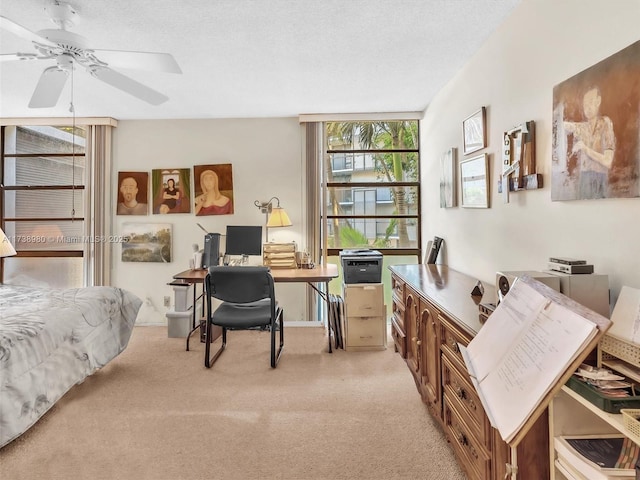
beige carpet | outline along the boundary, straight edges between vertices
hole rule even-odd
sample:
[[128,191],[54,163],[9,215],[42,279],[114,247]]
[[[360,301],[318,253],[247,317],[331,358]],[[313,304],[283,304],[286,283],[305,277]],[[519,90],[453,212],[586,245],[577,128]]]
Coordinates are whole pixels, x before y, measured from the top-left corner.
[[1,480],[38,479],[156,479],[290,479],[294,480],[357,479],[465,479],[439,427],[432,420],[422,402],[404,361],[390,348],[385,351],[327,353],[326,336],[321,328],[285,327],[285,349],[277,370],[269,368],[269,333],[253,331],[230,332],[227,349],[210,371],[203,366],[203,347],[194,336],[194,350],[185,352],[183,339],[167,338],[166,327],[136,327],[128,348],[117,359],[73,389],[24,435],[0,450],[0,476]]

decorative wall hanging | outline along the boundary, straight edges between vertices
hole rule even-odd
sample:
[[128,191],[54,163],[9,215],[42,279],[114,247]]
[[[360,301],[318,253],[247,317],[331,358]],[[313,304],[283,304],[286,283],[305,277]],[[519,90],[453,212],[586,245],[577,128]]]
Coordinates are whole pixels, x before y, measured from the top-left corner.
[[466,118],[463,122],[463,153],[466,155],[482,149],[486,147],[486,110],[484,106],[481,109]]
[[489,208],[488,157],[486,153],[481,155],[460,161],[461,206],[472,208]]
[[638,197],[640,190],[640,108],[640,40],[559,84],[553,88],[553,119],[551,200],[563,200],[592,199],[614,197]]
[[172,224],[140,223],[124,223],[122,226],[122,236],[124,240],[122,244],[122,254],[121,258],[123,262],[148,262],[169,263],[172,259]]
[[118,179],[117,215],[148,215],[148,172],[118,172]]
[[440,193],[440,208],[447,208],[456,206],[456,190],[455,186],[456,158],[456,148],[451,148],[442,155],[440,160],[441,166]]
[[153,198],[153,214],[188,213],[191,211],[190,178],[190,169],[153,169],[152,174]]
[[535,146],[535,121],[529,121],[521,124],[508,131],[504,132],[503,137],[502,164],[502,175],[499,184],[499,192],[502,192],[504,201],[509,202],[509,192],[530,189],[542,188],[542,175],[536,173]]
[[200,165],[194,166],[195,201],[195,206],[194,211],[197,216],[234,214],[232,164],[219,164],[217,165]]

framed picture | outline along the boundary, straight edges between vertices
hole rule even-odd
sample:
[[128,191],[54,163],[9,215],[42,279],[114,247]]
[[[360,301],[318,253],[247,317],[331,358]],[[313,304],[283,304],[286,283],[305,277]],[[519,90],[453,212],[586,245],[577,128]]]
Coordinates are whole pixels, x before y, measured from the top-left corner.
[[172,169],[152,169],[152,176],[153,206],[153,214],[190,213],[191,209],[190,176],[191,169],[176,168]]
[[234,214],[232,164],[217,164],[215,165],[194,165],[195,197],[195,205],[194,210],[196,216]]
[[119,188],[118,192],[116,214],[119,215],[148,215],[148,172],[118,172],[118,182]]
[[556,201],[614,198],[631,198],[640,196],[640,110],[638,106],[640,95],[640,40],[556,85],[553,90],[551,200]]
[[482,154],[471,158],[460,161],[460,179],[461,201],[461,206],[471,208],[488,208],[488,190],[489,186],[488,171],[488,158],[487,154]]
[[122,228],[122,234],[125,240],[122,244],[122,251],[121,260],[124,262],[147,262],[168,263],[172,261],[172,225],[161,223],[123,223]]
[[455,166],[456,160],[456,148],[451,148],[445,152],[441,158],[440,201],[440,208],[448,208],[456,206],[455,174],[456,170]]
[[485,107],[481,107],[481,109],[472,114],[463,121],[463,153],[466,155],[482,149],[486,147],[486,112]]

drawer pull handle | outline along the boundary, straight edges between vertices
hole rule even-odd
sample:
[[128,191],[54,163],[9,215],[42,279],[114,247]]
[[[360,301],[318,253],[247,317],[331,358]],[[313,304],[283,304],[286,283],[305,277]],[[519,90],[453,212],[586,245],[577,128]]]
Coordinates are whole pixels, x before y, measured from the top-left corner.
[[465,390],[461,387],[457,387],[459,388],[456,388],[456,394],[460,399],[464,399],[466,398],[466,394]]
[[457,342],[453,339],[451,339],[450,344],[450,345],[454,352],[459,353],[459,348]]
[[417,337],[415,335],[413,338],[412,336],[412,341],[415,342],[417,341]]
[[415,342],[417,343],[416,344],[419,346],[423,343],[419,340]]
[[457,440],[459,444],[465,446],[469,444],[465,435],[459,433],[457,437]]

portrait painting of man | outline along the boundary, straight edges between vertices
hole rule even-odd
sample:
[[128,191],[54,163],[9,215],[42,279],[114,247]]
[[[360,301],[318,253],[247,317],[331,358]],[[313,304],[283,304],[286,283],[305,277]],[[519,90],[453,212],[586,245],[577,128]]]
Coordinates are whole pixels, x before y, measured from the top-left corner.
[[640,103],[640,40],[622,50],[555,86],[553,92],[552,173],[551,200],[573,200],[630,197],[638,197],[640,193],[639,175],[640,171],[640,113],[638,107]]
[[148,172],[118,172],[118,191],[116,215],[148,215]]
[[194,166],[195,201],[195,213],[197,216],[234,214],[233,194],[232,164],[218,164],[216,165],[198,165]]

